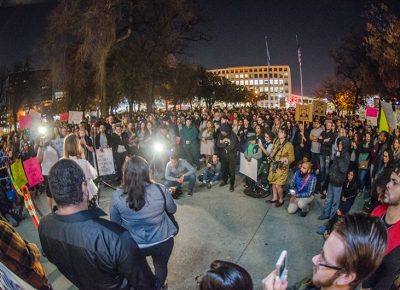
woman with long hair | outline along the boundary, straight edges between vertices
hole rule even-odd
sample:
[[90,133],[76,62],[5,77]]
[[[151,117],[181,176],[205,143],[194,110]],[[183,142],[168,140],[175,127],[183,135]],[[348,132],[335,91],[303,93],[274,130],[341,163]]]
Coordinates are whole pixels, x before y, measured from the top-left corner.
[[399,137],[395,137],[393,141],[392,147],[393,155],[395,162],[398,162],[400,159],[400,139]]
[[208,120],[206,124],[206,128],[202,130],[200,134],[199,133],[200,145],[200,154],[205,156],[206,162],[205,161],[206,164],[211,161],[212,155],[214,154],[215,140],[214,136],[215,132],[214,125],[212,121]]
[[137,156],[133,156],[126,159],[123,168],[123,174],[121,187],[112,194],[112,199],[110,205],[110,219],[126,228],[130,232],[132,237],[137,243],[143,255],[152,257],[155,271],[155,275],[161,285],[166,288],[167,266],[174,244],[174,236],[178,230],[167,214],[168,213],[172,214],[176,212],[176,206],[170,193],[163,185],[157,184],[152,181],[149,176],[149,166],[147,162],[144,158]]
[[84,172],[88,188],[89,194],[89,199],[92,205],[97,204],[97,195],[98,189],[95,184],[94,181],[98,176],[96,169],[91,165],[89,161],[85,159],[85,157],[82,146],[81,147],[81,142],[79,138],[76,134],[71,133],[65,137],[64,142],[64,154],[63,158],[70,159],[76,162],[81,168]]
[[272,187],[273,198],[267,201],[270,203],[275,203],[275,207],[280,207],[284,204],[283,187],[287,181],[289,173],[289,166],[295,159],[293,146],[287,139],[287,132],[281,127],[278,131],[278,138],[274,141],[273,148],[271,155],[271,162],[268,179]]

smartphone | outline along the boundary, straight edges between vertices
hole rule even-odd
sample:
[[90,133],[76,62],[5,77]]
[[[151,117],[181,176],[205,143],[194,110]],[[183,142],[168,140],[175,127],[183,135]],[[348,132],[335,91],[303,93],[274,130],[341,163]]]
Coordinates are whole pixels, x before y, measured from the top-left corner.
[[286,273],[287,255],[287,251],[285,250],[284,249],[281,253],[279,258],[276,264],[276,272],[282,282],[286,280]]

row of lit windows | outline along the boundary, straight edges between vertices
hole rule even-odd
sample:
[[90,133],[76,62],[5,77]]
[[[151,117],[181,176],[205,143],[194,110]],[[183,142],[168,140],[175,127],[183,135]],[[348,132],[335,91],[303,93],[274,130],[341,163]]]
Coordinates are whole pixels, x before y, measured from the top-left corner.
[[284,78],[288,78],[288,73],[283,73],[285,74],[269,74],[269,77],[268,74],[245,74],[227,75],[224,77],[229,78],[234,78],[236,79],[241,78],[239,79],[248,78],[266,78],[264,79],[271,78],[279,78],[283,79]]
[[[221,70],[217,70],[217,73],[220,74],[237,73],[256,72],[267,72],[269,68],[265,67],[260,67],[258,68],[249,68],[239,69]],[[271,72],[286,72],[288,71],[288,67],[270,67],[269,70]]]
[[[268,85],[269,83],[269,81],[267,80],[263,80],[259,79],[261,80],[240,80],[232,81],[237,85]],[[285,83],[283,80],[273,79],[275,80],[270,80],[270,84],[273,85],[283,85],[287,86],[289,82],[285,81]]]

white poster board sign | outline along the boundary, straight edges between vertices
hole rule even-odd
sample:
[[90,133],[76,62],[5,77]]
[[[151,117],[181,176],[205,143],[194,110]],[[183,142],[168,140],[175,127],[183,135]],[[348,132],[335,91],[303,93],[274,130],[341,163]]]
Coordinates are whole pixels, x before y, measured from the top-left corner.
[[359,111],[359,120],[361,121],[365,121],[366,119],[366,107],[364,106],[360,106]]
[[252,158],[251,161],[246,160],[243,153],[240,153],[240,173],[241,173],[254,180],[255,181],[257,181],[257,160]]
[[51,141],[52,145],[53,148],[57,151],[59,159],[60,158],[62,158],[64,153],[64,138],[56,138]]
[[69,111],[69,116],[68,123],[70,124],[74,124],[79,125],[82,120],[83,116],[83,112],[81,111]]
[[102,149],[97,149],[96,151],[98,168],[100,177],[101,176],[110,175],[115,173],[114,163],[112,149],[110,148],[106,148]]

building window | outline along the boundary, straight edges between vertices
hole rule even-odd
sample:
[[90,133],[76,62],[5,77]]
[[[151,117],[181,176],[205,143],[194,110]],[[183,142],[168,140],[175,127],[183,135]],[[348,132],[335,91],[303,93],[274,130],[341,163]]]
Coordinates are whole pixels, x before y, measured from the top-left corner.
[[252,70],[250,67],[249,72],[253,72],[253,68]]
[[287,88],[285,91],[285,93],[288,93],[289,92]]
[[257,85],[259,84],[259,81],[258,80],[254,80],[254,84]]
[[244,76],[243,74],[240,74],[240,77],[241,79],[245,77]]
[[254,74],[254,78],[258,78],[258,74]]
[[277,68],[275,66],[274,71],[275,72],[277,72]]
[[236,70],[233,72],[237,73],[240,71]]
[[238,85],[239,85],[239,81],[235,81],[235,84]]
[[287,70],[286,66],[284,69],[285,73]]
[[238,72],[243,73],[243,70],[242,69]]
[[248,78],[249,76],[250,75],[246,74],[245,73],[244,78]]
[[274,79],[273,82],[273,84],[277,85],[278,84],[278,80],[276,79]]
[[244,85],[244,81],[242,80],[240,80],[240,85]]
[[249,85],[248,80],[246,80],[244,81],[245,85],[248,85],[248,83]]
[[261,79],[259,81],[260,86],[261,85],[265,82]]
[[280,85],[283,85],[283,80],[280,79],[279,82]]
[[264,68],[264,72],[268,71],[267,70],[267,68]]
[[237,74],[236,73],[235,78],[239,78],[239,75]]
[[277,93],[278,93],[278,87],[274,87],[274,92]]
[[279,78],[283,78],[283,75],[281,74],[279,74]]
[[264,90],[264,88],[262,87],[260,87],[260,92],[263,92]]
[[282,70],[281,66],[279,69],[279,72],[283,71]]
[[249,83],[250,85],[254,85],[254,81],[252,80],[250,80]]

